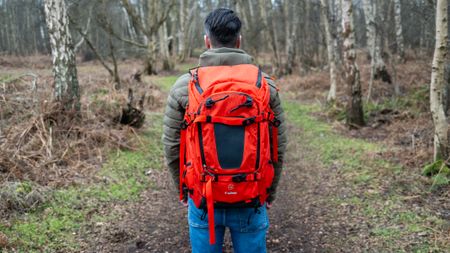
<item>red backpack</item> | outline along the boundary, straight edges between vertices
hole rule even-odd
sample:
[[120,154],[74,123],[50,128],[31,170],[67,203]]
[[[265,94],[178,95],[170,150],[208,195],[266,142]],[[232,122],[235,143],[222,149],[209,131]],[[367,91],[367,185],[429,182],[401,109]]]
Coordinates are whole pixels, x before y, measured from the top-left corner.
[[181,127],[180,146],[180,199],[186,200],[188,193],[198,208],[206,210],[208,214],[208,221],[211,245],[215,243],[214,217],[214,208],[235,208],[252,207],[257,208],[266,202],[268,188],[271,186],[274,174],[273,163],[277,161],[277,128],[280,123],[275,117],[269,105],[270,97],[270,89],[260,69],[250,64],[229,66],[216,66],[200,67],[190,71],[192,78],[188,85],[188,107]]

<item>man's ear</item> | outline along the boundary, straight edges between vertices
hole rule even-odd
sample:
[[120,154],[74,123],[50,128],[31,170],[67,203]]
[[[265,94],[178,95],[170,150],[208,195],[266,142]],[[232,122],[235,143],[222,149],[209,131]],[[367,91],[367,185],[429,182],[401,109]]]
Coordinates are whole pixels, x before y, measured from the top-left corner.
[[211,47],[211,43],[210,38],[206,35],[204,35],[204,42],[207,49],[210,49]]
[[242,37],[243,36],[239,35],[236,41],[236,48],[240,48],[241,44]]

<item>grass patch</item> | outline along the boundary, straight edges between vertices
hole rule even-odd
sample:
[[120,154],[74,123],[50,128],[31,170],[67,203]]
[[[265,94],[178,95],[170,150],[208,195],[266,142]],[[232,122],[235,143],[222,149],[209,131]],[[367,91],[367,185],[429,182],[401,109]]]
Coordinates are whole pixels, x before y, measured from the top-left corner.
[[380,146],[357,139],[352,139],[341,136],[333,132],[331,126],[324,122],[320,121],[312,116],[311,114],[320,110],[320,106],[302,105],[292,102],[288,102],[283,105],[289,120],[297,126],[304,130],[302,134],[302,143],[307,143],[311,147],[321,154],[321,161],[326,167],[338,160],[344,163],[342,167],[354,169],[361,166],[363,157],[367,152],[378,152],[382,150]]
[[[409,252],[414,247],[420,252],[429,252],[430,247],[428,242],[435,231],[442,231],[445,221],[423,209],[411,210],[410,206],[403,201],[402,191],[400,189],[404,183],[398,183],[395,178],[401,178],[412,172],[403,169],[400,165],[394,164],[379,158],[375,155],[385,149],[378,144],[368,142],[364,140],[345,137],[334,132],[330,125],[312,116],[321,110],[318,105],[304,105],[293,102],[285,102],[284,106],[288,120],[304,131],[292,141],[299,141],[311,155],[305,155],[306,159],[311,159],[310,163],[326,167],[338,166],[340,177],[347,182],[350,189],[343,195],[337,193],[325,201],[332,204],[335,210],[348,206],[352,211],[348,216],[348,221],[354,220],[358,222],[364,221],[372,228],[368,231],[360,231],[363,233],[367,232],[373,250]],[[411,181],[409,185],[411,189],[424,189],[420,182]],[[442,240],[435,245],[441,250],[449,245]],[[436,171],[439,164],[423,171]],[[416,238],[414,242],[404,238]],[[373,107],[368,110],[379,110]]]
[[386,239],[392,239],[400,236],[401,232],[398,228],[393,227],[389,228],[389,227],[387,228],[376,228],[371,231],[372,234]]
[[429,85],[424,85],[423,87],[419,87],[407,94],[407,95],[389,98],[376,103],[374,102],[364,103],[364,113],[366,121],[372,113],[376,113],[381,111],[387,109],[394,111],[404,111],[409,112],[412,116],[417,117],[421,114],[428,110],[429,104]]
[[[422,87],[417,88],[409,93],[402,96],[385,98],[384,100],[373,102],[375,101],[364,101],[363,107],[364,113],[364,119],[367,123],[370,118],[376,115],[385,110],[389,110],[393,112],[406,112],[413,117],[418,117],[429,110],[429,88],[427,84]],[[329,116],[339,121],[344,121],[346,118],[346,109],[343,105],[339,105],[335,103],[333,103],[326,106],[325,110]]]
[[171,88],[175,83],[178,78],[178,76],[163,76],[155,78],[158,85],[163,91],[168,92],[169,92]]
[[[121,151],[111,154],[107,162],[99,173],[105,182],[82,186],[74,186],[62,189],[52,190],[48,201],[36,209],[24,214],[18,214],[11,221],[11,226],[0,225],[0,231],[9,238],[13,250],[19,252],[75,252],[80,250],[75,235],[80,233],[83,226],[101,218],[94,214],[89,220],[88,213],[96,210],[100,207],[116,202],[136,201],[139,197],[141,192],[145,189],[152,186],[152,182],[145,176],[145,171],[151,169],[160,170],[162,165],[162,150],[160,141],[162,120],[162,115],[148,115],[149,119],[153,125],[139,137],[143,147],[138,151]],[[105,221],[114,217],[112,213],[108,215],[102,215],[101,219]],[[32,191],[27,189],[28,185],[24,185],[23,191]]]
[[437,161],[431,164],[425,166],[422,172],[424,176],[432,177],[432,181],[431,190],[434,190],[439,188],[443,186],[446,186],[450,184],[450,168],[445,164],[443,160],[437,160]]

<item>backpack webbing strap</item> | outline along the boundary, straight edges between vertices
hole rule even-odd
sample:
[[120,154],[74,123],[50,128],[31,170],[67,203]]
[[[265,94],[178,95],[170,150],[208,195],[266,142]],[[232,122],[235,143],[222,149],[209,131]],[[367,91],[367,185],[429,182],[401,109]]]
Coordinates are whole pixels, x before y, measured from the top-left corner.
[[273,160],[274,162],[278,162],[278,127],[273,126],[272,129],[272,146]]
[[179,169],[179,186],[180,196],[180,200],[184,200],[185,195],[184,197],[183,186],[184,182],[183,178],[185,167],[185,156],[186,148],[185,150],[186,144],[186,129],[181,129],[180,134],[180,142]]
[[208,222],[209,231],[210,243],[212,245],[216,243],[215,232],[214,210],[214,202],[213,197],[212,184],[213,178],[209,178],[209,179],[206,184],[206,200],[207,204]]
[[193,76],[194,81],[195,85],[196,88],[199,93],[201,94],[203,93],[203,89],[201,87],[199,83],[198,72],[198,68],[197,68],[194,73]]
[[282,122],[275,118],[274,119],[272,122],[272,148],[273,160],[274,162],[278,162],[278,128]]
[[258,88],[262,88],[261,87],[262,73],[261,68],[258,68],[258,73],[256,85]]
[[235,118],[231,117],[215,116],[204,115],[200,115],[195,118],[194,122],[197,123],[197,122],[204,123],[219,123],[229,125],[241,126],[243,125],[245,126],[254,123],[263,121],[264,119],[261,115],[248,118]]

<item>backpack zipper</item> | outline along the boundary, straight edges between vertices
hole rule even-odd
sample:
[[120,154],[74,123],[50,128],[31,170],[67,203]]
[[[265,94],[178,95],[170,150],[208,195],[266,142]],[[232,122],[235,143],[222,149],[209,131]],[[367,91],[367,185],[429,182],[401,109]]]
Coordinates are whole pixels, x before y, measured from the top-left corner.
[[[251,98],[251,96],[246,93],[240,92],[219,92],[221,93],[216,93],[216,95],[220,94],[224,94],[225,93],[226,95],[220,99],[216,100],[212,100],[215,102],[221,101],[227,98],[231,94],[236,94],[247,97],[247,98]],[[204,103],[200,103],[198,107],[197,114],[200,115],[202,108],[203,107],[207,107],[206,102],[206,100]],[[257,103],[253,103],[256,105],[258,112],[260,111]]]
[[230,110],[229,113],[231,113],[243,107],[252,107],[253,105],[253,100],[250,96],[246,95],[244,96],[246,96],[246,100],[245,102],[238,105]]

